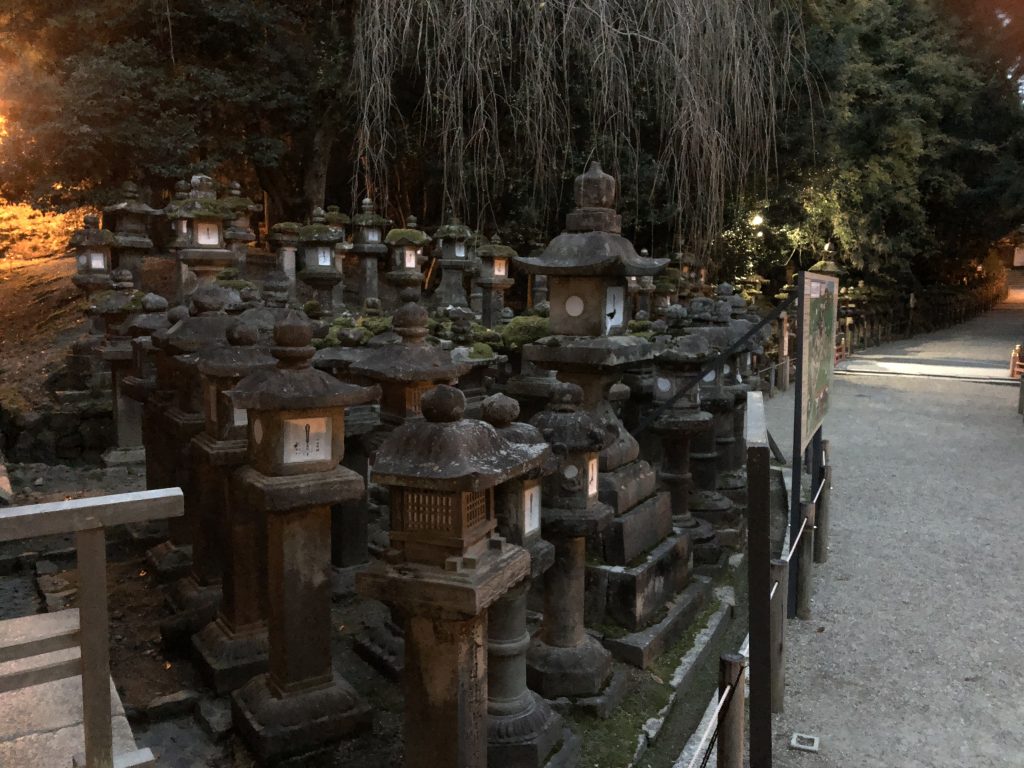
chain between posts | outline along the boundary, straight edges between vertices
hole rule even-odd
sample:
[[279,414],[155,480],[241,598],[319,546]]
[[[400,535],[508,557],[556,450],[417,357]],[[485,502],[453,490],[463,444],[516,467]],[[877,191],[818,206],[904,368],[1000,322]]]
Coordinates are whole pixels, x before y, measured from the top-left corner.
[[700,374],[674,394],[673,396],[650,412],[630,434],[634,437],[638,437],[648,428],[665,412],[702,380],[706,374],[716,369],[720,361],[730,354],[739,349],[751,338],[755,336],[761,329],[778,318],[781,313],[790,309],[797,302],[798,294],[794,293],[777,306],[749,330],[739,339],[717,354],[701,368]]

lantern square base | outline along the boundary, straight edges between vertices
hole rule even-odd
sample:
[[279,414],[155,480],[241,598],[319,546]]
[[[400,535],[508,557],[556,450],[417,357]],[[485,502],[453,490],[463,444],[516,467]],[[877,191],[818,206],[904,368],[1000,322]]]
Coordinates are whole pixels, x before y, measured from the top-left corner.
[[266,625],[260,624],[241,631],[232,631],[223,621],[215,620],[206,625],[192,640],[195,661],[204,679],[220,696],[241,687],[268,669],[269,645]]
[[370,728],[372,724],[372,710],[359,697],[349,683],[335,673],[333,681],[327,686],[277,697],[271,691],[267,675],[260,675],[232,694],[232,711],[234,724],[241,737],[263,765],[272,765],[289,758],[317,751]]
[[569,647],[550,646],[535,636],[532,642],[527,657],[527,678],[529,688],[549,699],[564,697],[574,698],[600,695],[612,672],[612,656],[596,639],[586,634],[581,644]]

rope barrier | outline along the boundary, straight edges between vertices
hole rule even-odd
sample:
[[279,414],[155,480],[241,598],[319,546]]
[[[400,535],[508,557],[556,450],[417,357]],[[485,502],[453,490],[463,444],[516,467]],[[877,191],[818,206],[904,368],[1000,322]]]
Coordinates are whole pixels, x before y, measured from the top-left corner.
[[[694,768],[706,741],[708,741],[707,746],[700,764],[700,768],[706,768],[713,748],[716,742],[719,728],[719,717],[723,709],[731,703],[732,697],[740,678],[746,668],[746,664],[742,664],[735,680],[725,688],[715,709],[708,727],[699,742],[687,768]],[[713,723],[714,729],[710,728]]]
[[795,552],[798,545],[799,545],[800,539],[805,529],[808,522],[808,518],[804,517],[799,531],[786,555],[782,558],[785,562],[789,562]]

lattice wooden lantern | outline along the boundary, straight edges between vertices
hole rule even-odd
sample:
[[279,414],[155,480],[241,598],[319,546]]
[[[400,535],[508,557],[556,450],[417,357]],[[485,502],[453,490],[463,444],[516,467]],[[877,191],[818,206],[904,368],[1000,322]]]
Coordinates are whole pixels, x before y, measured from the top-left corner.
[[389,488],[391,501],[391,539],[394,559],[457,570],[473,566],[485,552],[496,525],[494,487],[541,464],[545,449],[544,445],[519,445],[507,442],[486,422],[462,418],[465,407],[465,397],[460,390],[442,384],[422,397],[423,422],[408,423],[392,433],[380,448],[373,472],[374,481]]

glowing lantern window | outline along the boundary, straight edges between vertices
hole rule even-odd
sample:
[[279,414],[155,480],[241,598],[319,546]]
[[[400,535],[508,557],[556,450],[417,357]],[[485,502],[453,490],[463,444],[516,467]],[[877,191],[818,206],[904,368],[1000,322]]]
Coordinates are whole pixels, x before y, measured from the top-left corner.
[[507,259],[495,259],[494,264],[494,273],[495,277],[503,277],[507,276]]
[[598,459],[595,457],[589,459],[587,469],[587,488],[588,496],[593,497],[597,496],[598,492]]
[[538,482],[531,485],[525,485],[523,491],[524,527],[524,534],[529,535],[539,530],[541,523],[541,488]]
[[215,222],[204,221],[196,223],[196,229],[197,243],[200,245],[218,245],[220,241],[219,227]]
[[307,419],[288,419],[283,422],[284,432],[282,444],[283,450],[282,463],[287,464],[324,460],[331,457],[331,421],[324,417]]
[[324,246],[320,246],[316,248],[316,262],[317,266],[331,267],[333,263],[333,256],[331,248]]
[[416,269],[418,265],[418,257],[419,249],[414,247],[406,247],[404,250],[404,267],[407,269]]

